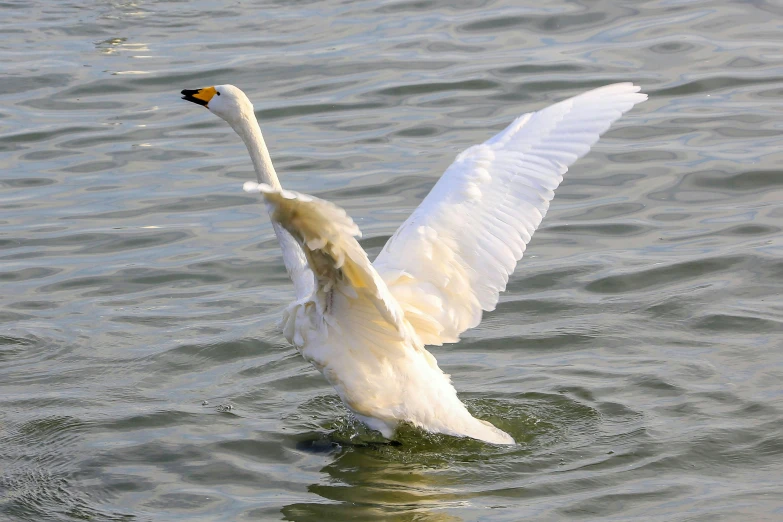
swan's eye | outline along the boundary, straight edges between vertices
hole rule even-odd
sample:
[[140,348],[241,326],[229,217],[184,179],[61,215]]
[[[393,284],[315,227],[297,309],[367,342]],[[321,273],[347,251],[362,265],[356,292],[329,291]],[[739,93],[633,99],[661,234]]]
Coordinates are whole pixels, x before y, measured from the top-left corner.
[[218,91],[216,91],[216,94],[219,96],[222,94]]

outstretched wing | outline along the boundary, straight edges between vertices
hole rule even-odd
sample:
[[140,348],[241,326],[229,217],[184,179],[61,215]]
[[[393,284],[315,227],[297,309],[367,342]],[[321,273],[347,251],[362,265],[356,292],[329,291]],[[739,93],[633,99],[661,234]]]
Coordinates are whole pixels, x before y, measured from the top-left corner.
[[374,264],[424,344],[456,342],[462,332],[477,325],[481,321],[482,310],[493,310],[527,244],[543,218],[568,166],[587,153],[603,132],[626,111],[648,97],[631,83],[620,83],[596,89],[550,106],[538,112],[522,115],[504,130],[486,142],[469,148],[458,156],[421,204],[385,245]]
[[[329,322],[336,308],[340,306],[341,324],[333,320],[333,326],[337,328],[365,328],[374,329],[400,338],[405,336],[404,315],[399,305],[390,294],[385,283],[379,276],[354,236],[360,236],[360,230],[343,209],[327,201],[292,191],[274,189],[268,185],[248,181],[244,187],[247,192],[260,192],[269,206],[272,219],[286,229],[302,247],[310,268],[316,277],[318,294],[322,300],[322,314],[325,321]],[[350,307],[350,313],[343,314],[345,307]],[[350,320],[359,323],[351,327]],[[340,294],[337,299],[333,292]]]

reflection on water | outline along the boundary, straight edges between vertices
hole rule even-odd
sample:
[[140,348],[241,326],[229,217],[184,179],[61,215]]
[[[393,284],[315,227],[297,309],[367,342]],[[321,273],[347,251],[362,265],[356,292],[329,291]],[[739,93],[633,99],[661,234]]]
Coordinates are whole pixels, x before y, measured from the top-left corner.
[[[534,393],[514,394],[503,399],[467,399],[468,406],[475,415],[489,420],[514,436],[518,444],[512,447],[487,445],[478,441],[427,433],[409,426],[402,426],[394,443],[389,443],[343,413],[337,396],[315,398],[300,407],[297,419],[324,418],[324,423],[311,425],[313,430],[305,433],[307,422],[299,430],[297,450],[317,456],[326,464],[319,470],[318,481],[308,486],[308,491],[318,495],[320,500],[294,503],[283,508],[284,515],[291,520],[316,520],[324,517],[336,519],[353,516],[369,518],[379,517],[403,520],[461,520],[454,512],[504,508],[509,499],[545,497],[567,479],[563,473],[569,469],[627,466],[638,459],[624,451],[616,452],[618,442],[646,441],[641,415],[620,404],[608,402],[591,406],[593,399],[588,389],[574,388],[551,394]],[[504,485],[510,473],[535,476],[547,485],[528,485],[521,490]],[[600,455],[584,459],[584,450],[594,451],[597,446],[608,448]],[[601,425],[602,415],[611,415],[614,420],[611,429]],[[486,496],[488,504],[477,508],[472,500]],[[324,500],[335,502],[324,505]]]
[[[767,2],[564,2],[535,6],[503,1],[447,2],[141,2],[5,2],[0,57],[4,67],[0,127],[0,518],[4,520],[328,520],[341,518],[407,520],[777,520],[780,516],[783,416],[781,412],[781,200],[779,99],[783,93],[778,6]],[[484,140],[520,113],[614,81],[636,81],[651,97],[622,120],[569,174],[495,311],[457,345],[432,349],[473,412],[512,434],[519,444],[508,449],[403,428],[398,445],[389,445],[351,420],[327,383],[285,343],[275,323],[292,293],[265,210],[240,187],[254,175],[243,145],[223,122],[179,100],[181,88],[231,82],[250,94],[284,186],[330,199],[348,210],[365,234],[361,244],[374,256],[460,150]]]
[[318,520],[357,517],[365,519],[414,519],[432,521],[451,521],[460,519],[445,512],[446,509],[458,508],[467,502],[461,498],[456,482],[438,472],[437,466],[425,466],[408,462],[395,462],[377,455],[372,449],[364,448],[351,449],[339,452],[332,462],[320,470],[323,475],[329,477],[329,484],[314,484],[309,487],[309,491],[330,502],[292,503],[281,510],[287,520]]

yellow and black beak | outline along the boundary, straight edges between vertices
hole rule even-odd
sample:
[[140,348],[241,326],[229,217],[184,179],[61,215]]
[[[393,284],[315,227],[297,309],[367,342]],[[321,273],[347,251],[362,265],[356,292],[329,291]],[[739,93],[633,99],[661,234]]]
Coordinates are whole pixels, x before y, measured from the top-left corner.
[[190,90],[186,89],[181,91],[182,99],[201,105],[206,107],[217,91],[214,87],[201,88],[203,89]]

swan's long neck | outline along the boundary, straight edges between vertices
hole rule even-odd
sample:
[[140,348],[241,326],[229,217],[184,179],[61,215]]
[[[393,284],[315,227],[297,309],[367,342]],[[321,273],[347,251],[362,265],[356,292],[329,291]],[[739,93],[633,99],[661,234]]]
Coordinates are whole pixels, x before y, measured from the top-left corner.
[[[245,143],[254,166],[258,182],[267,184],[277,189],[282,188],[280,183],[254,113],[250,110],[236,123],[229,122]],[[282,250],[284,263],[289,276],[294,284],[297,300],[306,297],[312,293],[314,286],[314,277],[308,265],[303,251],[295,239],[276,221],[272,220],[274,230]]]
[[232,126],[241,137],[246,145],[257,175],[257,179],[259,183],[265,183],[279,190],[281,186],[272,162],[258,123],[253,113],[243,116],[240,124]]

